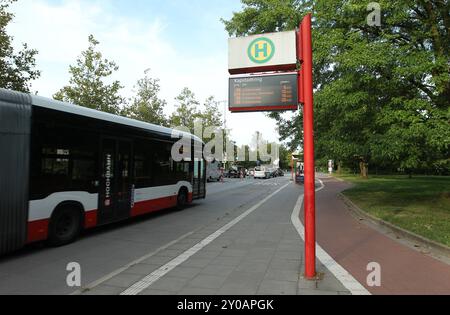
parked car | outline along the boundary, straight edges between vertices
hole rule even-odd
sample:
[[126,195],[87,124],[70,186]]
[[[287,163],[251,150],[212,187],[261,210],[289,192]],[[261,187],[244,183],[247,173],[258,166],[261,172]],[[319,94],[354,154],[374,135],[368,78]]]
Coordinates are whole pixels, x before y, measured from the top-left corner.
[[258,167],[254,169],[256,170],[255,171],[254,178],[257,179],[269,179],[271,176],[271,171],[268,169],[264,167]]
[[277,169],[273,168],[271,168],[270,170],[269,168],[270,178],[274,178],[277,177]]
[[236,167],[232,167],[226,174],[227,174],[226,177],[231,178],[239,178],[240,176],[239,171]]
[[285,173],[280,169],[277,169],[276,173],[277,175],[277,177],[284,177]]

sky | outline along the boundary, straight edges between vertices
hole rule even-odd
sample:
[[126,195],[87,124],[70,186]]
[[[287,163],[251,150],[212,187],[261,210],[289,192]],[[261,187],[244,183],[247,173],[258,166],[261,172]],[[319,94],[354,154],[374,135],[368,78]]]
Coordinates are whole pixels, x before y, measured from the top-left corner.
[[[150,68],[150,75],[161,80],[161,97],[169,103],[165,113],[169,114],[174,110],[175,98],[184,87],[189,87],[201,102],[211,95],[221,102],[228,99],[228,35],[220,19],[230,19],[234,10],[239,12],[242,6],[239,0],[62,0],[20,0],[10,8],[16,17],[9,26],[8,33],[15,37],[14,44],[18,49],[23,42],[40,52],[37,57],[37,68],[42,71],[42,77],[33,83],[32,89],[42,96],[50,97],[69,82],[69,65],[73,65],[80,53],[88,47],[88,35],[93,34],[100,43],[99,49],[105,57],[116,62],[120,68],[113,76],[125,86],[122,94],[128,98],[132,95],[133,87],[138,79],[144,76],[144,71]],[[227,127],[232,130],[232,138],[240,145],[249,144],[255,131],[261,131],[265,139],[271,142],[278,142],[279,138],[275,121],[266,117],[264,113],[231,114],[227,110],[224,101],[221,105],[222,112],[226,113]]]

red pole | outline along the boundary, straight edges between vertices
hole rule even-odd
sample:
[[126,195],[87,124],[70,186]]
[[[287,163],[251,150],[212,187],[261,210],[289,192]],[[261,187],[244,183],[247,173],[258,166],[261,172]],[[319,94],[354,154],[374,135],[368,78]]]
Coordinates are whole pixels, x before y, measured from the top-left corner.
[[304,165],[305,167],[304,172],[305,180],[304,191],[305,233],[305,277],[312,280],[316,275],[316,242],[315,219],[315,168],[314,145],[314,137],[313,80],[312,40],[311,27],[311,14],[308,14],[304,19],[301,25],[301,35],[303,62],[302,66],[304,102]]

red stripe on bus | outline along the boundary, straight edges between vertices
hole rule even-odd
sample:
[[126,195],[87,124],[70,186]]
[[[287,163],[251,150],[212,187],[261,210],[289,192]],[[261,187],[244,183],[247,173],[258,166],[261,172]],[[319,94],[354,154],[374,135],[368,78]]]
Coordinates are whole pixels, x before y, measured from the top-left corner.
[[48,237],[48,235],[49,219],[43,219],[45,220],[40,220],[28,223],[28,230],[27,243],[29,243],[46,240]]
[[170,196],[172,197],[168,197],[151,200],[139,202],[135,204],[131,212],[131,217],[135,217],[141,215],[142,215],[169,208],[174,207],[177,205],[177,196]]
[[85,213],[85,220],[84,225],[85,229],[96,227],[98,222],[97,215],[98,211],[97,210],[93,210]]
[[[136,203],[131,211],[131,217],[134,217],[150,213],[169,208],[175,207],[177,204],[177,196],[167,197],[158,199],[145,201]],[[31,222],[28,222],[28,228],[27,243],[31,243],[46,240],[48,237],[49,219],[44,219]],[[98,210],[92,210],[85,213],[84,228],[89,229],[98,226]],[[192,203],[193,199],[193,193],[188,193],[188,203]]]

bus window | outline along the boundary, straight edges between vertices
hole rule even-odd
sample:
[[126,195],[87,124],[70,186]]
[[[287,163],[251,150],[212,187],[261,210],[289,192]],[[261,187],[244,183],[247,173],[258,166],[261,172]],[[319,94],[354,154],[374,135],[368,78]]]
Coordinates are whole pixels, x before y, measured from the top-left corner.
[[151,187],[152,183],[152,172],[151,161],[152,155],[151,142],[142,140],[136,140],[134,148],[134,167],[135,187],[138,188]]

